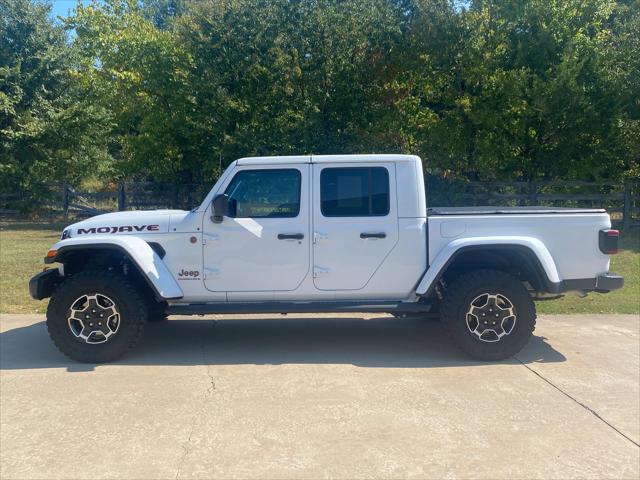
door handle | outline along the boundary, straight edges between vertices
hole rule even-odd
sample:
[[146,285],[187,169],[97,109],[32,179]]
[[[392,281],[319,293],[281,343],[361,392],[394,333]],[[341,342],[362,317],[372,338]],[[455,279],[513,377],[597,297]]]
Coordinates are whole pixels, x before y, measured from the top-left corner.
[[383,232],[371,233],[364,232],[360,234],[360,238],[365,239],[372,238],[381,239],[386,238],[386,233]]
[[280,233],[282,234],[278,234],[277,238],[280,240],[301,240],[305,237],[302,233],[290,234],[284,234]]

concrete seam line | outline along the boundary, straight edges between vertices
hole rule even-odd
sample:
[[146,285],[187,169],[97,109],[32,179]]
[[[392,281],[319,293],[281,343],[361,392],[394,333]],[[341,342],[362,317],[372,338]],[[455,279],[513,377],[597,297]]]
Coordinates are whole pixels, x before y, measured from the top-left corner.
[[578,405],[580,406],[593,415],[602,422],[634,445],[640,447],[639,443],[635,441],[610,423],[594,410],[578,400],[566,392],[536,371],[531,368],[522,361],[516,356],[514,356],[515,359],[528,370],[534,374]]
[[[205,373],[208,379],[208,386],[203,398],[203,402],[199,412],[193,419],[187,439],[182,446],[183,452],[176,471],[175,480],[178,480],[180,473],[190,449],[189,446],[191,443],[192,437],[195,430],[198,419],[199,419],[204,411],[207,404],[207,398],[211,396],[216,387],[214,379],[211,373],[209,364],[206,357],[206,347],[204,339],[201,345],[202,361],[205,368]],[[212,325],[215,329],[215,320]]]

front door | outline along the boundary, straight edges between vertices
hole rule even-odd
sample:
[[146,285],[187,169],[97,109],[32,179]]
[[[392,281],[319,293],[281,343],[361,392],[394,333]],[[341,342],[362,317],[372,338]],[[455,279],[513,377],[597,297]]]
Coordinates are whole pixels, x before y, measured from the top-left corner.
[[308,273],[310,262],[310,239],[309,184],[310,168],[308,164],[295,164],[284,166],[240,166],[234,175],[221,190],[229,196],[230,215],[224,217],[222,222],[217,224],[209,220],[210,210],[206,215],[203,229],[205,286],[210,291],[250,292],[288,291],[296,289]]
[[320,290],[360,290],[364,288],[398,241],[398,224],[396,198],[395,168],[393,163],[376,163],[353,164],[313,163],[314,214],[313,219],[314,243],[313,254],[315,287]]

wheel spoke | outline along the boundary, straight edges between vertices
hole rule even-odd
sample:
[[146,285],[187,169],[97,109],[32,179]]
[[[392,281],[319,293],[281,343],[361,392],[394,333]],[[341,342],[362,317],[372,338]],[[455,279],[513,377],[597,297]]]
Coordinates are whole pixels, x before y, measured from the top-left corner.
[[469,332],[477,337],[480,341],[487,342],[496,342],[513,331],[516,321],[516,317],[512,303],[507,297],[498,293],[489,292],[479,295],[470,302],[469,308],[466,314],[466,322]]
[[76,337],[80,337],[80,336],[82,332],[85,328],[84,324],[82,320],[72,315],[68,320],[70,330]]
[[480,339],[486,342],[494,342],[499,341],[500,338],[498,334],[492,329],[487,329],[480,335]]
[[488,294],[487,297],[487,302],[486,306],[488,306],[495,307],[497,302],[497,295],[495,294]]
[[115,303],[110,298],[103,294],[97,293],[84,295],[78,298],[72,303],[69,311],[68,322],[69,328],[72,334],[81,341],[90,344],[97,344],[104,343],[118,331],[120,324],[120,314]]
[[119,314],[116,313],[108,318],[105,324],[109,331],[108,337],[109,336],[117,331],[117,330],[119,326],[120,322]]
[[471,302],[472,306],[478,307],[479,308],[483,308],[488,305],[489,299],[489,294],[484,294],[477,297]]
[[515,315],[511,315],[507,317],[506,317],[502,320],[501,327],[504,331],[506,335],[510,334],[514,327],[515,327],[515,323],[516,319]]

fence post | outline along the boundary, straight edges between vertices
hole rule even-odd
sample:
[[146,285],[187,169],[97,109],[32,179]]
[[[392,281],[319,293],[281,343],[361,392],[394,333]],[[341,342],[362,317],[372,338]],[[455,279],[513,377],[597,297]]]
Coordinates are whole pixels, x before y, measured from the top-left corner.
[[68,219],[69,207],[69,190],[68,186],[66,182],[64,182],[62,186],[63,191],[62,192],[63,215],[63,217],[66,221]]
[[632,198],[631,194],[632,186],[630,181],[626,180],[624,184],[624,193],[623,216],[623,229],[627,229],[631,222],[631,206]]
[[120,182],[118,188],[118,211],[124,211],[126,208],[125,186],[125,182]]
[[537,183],[535,179],[531,179],[529,183],[529,200],[530,206],[534,206],[538,204],[537,195]]

